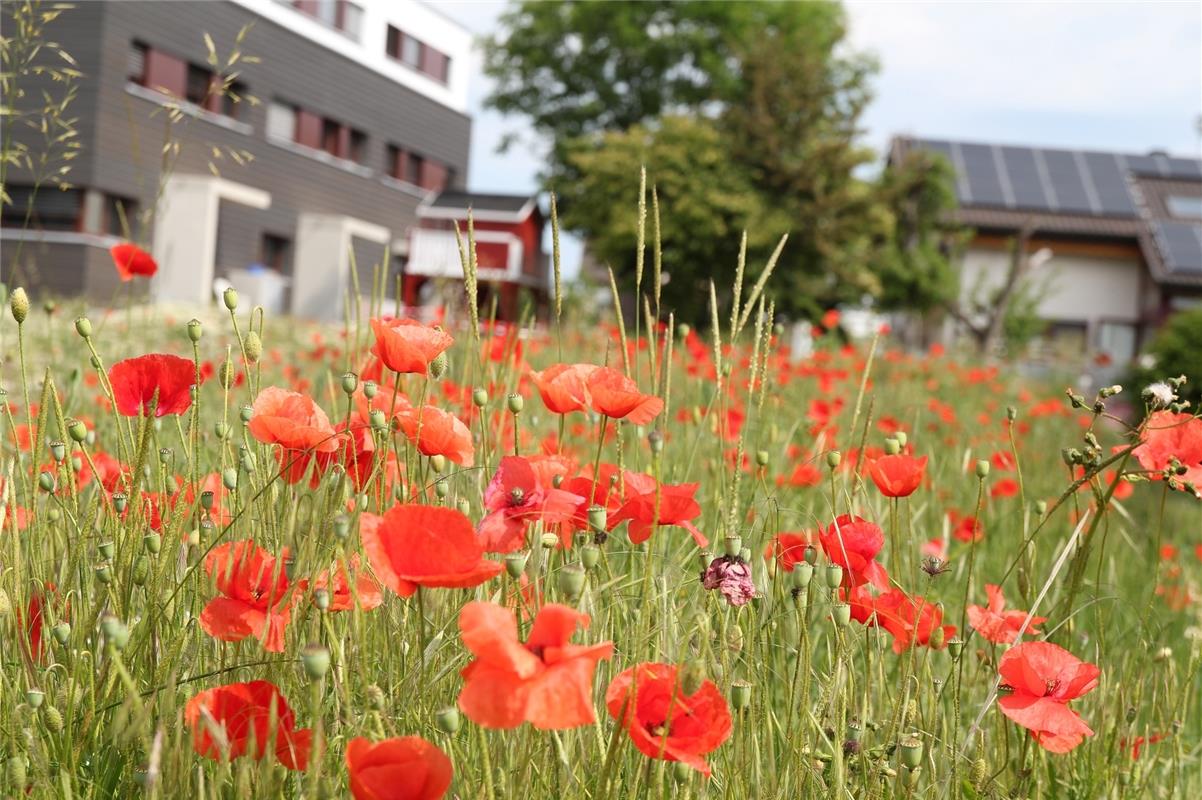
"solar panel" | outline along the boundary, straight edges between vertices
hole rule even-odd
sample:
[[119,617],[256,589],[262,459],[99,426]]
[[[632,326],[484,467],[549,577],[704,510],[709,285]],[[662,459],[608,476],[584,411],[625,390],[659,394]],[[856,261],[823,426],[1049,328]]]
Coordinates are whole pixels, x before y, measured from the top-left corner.
[[1192,223],[1175,221],[1157,221],[1156,226],[1156,235],[1168,269],[1173,272],[1182,272],[1194,274],[1202,274],[1202,225]]
[[1170,177],[1182,179],[1202,179],[1202,160],[1173,157],[1167,159]]
[[1073,153],[1069,151],[1044,149],[1042,155],[1047,168],[1049,180],[1057,199],[1059,211],[1067,213],[1093,214],[1093,210],[1079,169]]
[[1015,206],[1024,209],[1047,211],[1055,210],[1045,188],[1045,183],[1035,159],[1034,151],[1029,148],[1002,146],[1000,151],[1010,186]]
[[1008,203],[999,178],[999,174],[991,147],[985,145],[964,143],[960,145],[960,153],[973,204],[979,205],[1006,207]]
[[1106,153],[1089,152],[1084,154],[1085,159],[1101,210],[1104,214],[1116,216],[1132,216],[1136,214],[1136,208],[1131,198],[1126,177],[1114,155]]
[[1122,157],[1126,164],[1128,169],[1141,176],[1160,177],[1162,174],[1162,167],[1160,161],[1148,155],[1127,155]]

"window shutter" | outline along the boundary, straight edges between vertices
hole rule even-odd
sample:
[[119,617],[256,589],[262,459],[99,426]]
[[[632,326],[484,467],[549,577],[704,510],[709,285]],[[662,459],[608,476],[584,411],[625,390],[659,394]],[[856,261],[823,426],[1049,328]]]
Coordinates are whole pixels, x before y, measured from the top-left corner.
[[151,88],[163,91],[180,98],[185,97],[186,92],[188,67],[186,62],[156,50],[148,49],[146,53],[145,64],[146,85]]

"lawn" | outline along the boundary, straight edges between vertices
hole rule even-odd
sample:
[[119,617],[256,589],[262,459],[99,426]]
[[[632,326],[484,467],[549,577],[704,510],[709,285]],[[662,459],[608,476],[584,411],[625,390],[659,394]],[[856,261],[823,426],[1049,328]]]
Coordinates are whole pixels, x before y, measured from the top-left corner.
[[888,336],[844,345],[832,314],[808,358],[791,355],[755,293],[697,332],[648,307],[637,323],[510,325],[460,315],[437,326],[393,320],[380,300],[335,327],[264,318],[231,296],[197,322],[140,307],[72,319],[82,308],[12,299],[1,323],[0,516],[0,742],[6,796],[55,797],[659,798],[932,797],[1197,797],[1202,791],[1199,655],[1200,504],[1190,482],[1202,476],[1202,424],[1173,403],[1173,385],[1112,387],[1086,397],[1023,380],[1008,368],[895,349]]

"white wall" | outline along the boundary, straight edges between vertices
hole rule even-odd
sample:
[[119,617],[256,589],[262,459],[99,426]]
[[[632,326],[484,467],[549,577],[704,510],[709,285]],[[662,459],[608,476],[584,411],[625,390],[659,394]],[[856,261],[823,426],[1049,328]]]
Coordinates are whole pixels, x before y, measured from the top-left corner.
[[[353,0],[364,9],[358,42],[289,6],[273,0],[232,0],[238,4],[318,43],[434,100],[462,113],[467,113],[468,99],[469,62],[473,37],[466,29],[431,7],[415,0]],[[441,51],[451,58],[449,85],[445,85],[390,58],[386,52],[387,28],[390,24]]]

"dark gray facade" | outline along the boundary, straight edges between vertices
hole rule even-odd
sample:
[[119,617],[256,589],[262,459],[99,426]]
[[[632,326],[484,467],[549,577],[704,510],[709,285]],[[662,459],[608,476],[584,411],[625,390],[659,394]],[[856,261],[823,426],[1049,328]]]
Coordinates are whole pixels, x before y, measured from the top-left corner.
[[[83,76],[69,114],[76,118],[81,150],[69,174],[70,183],[90,192],[133,200],[141,212],[156,205],[167,133],[182,145],[171,174],[209,175],[214,165],[222,178],[270,193],[270,208],[259,209],[222,202],[217,233],[215,275],[261,262],[266,235],[285,245],[280,271],[290,274],[299,214],[340,214],[386,228],[398,242],[416,222],[415,208],[427,192],[391,178],[390,144],[446,165],[451,189],[465,186],[471,127],[470,118],[322,45],[231,2],[100,2],[79,4],[51,24],[47,33],[74,57]],[[136,42],[201,66],[207,62],[206,32],[224,59],[244,25],[253,23],[239,50],[259,60],[236,66],[245,94],[260,101],[240,103],[234,120],[208,113],[185,113],[177,125],[167,125],[166,97],[129,80],[131,51]],[[89,244],[38,241],[22,233],[22,281],[27,287],[106,300],[114,287],[101,235]],[[282,101],[337,120],[366,135],[356,164],[267,136],[267,113],[271,101]],[[383,245],[356,241],[355,252],[362,276],[383,256]],[[3,235],[2,278],[10,282],[18,234],[9,225]],[[154,227],[135,225],[131,238],[149,249]],[[6,182],[14,187],[30,180],[21,170],[11,170]],[[250,157],[244,165],[213,153],[233,150]],[[31,99],[45,82],[34,77],[26,83]],[[107,231],[82,229],[80,233],[103,234]]]

